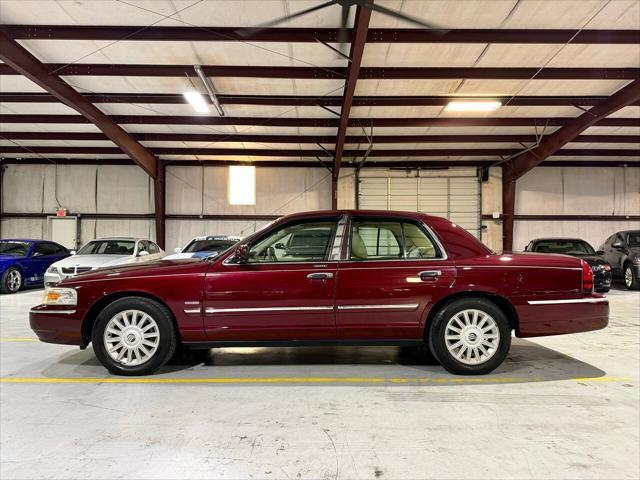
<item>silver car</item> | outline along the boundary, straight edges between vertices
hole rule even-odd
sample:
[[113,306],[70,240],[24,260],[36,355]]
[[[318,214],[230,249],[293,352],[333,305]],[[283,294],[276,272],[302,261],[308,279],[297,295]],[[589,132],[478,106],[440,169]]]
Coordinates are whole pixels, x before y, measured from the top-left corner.
[[89,242],[71,256],[52,264],[47,270],[44,276],[45,286],[51,286],[66,278],[103,267],[153,261],[164,257],[165,253],[156,243],[148,239],[121,237],[97,239]]

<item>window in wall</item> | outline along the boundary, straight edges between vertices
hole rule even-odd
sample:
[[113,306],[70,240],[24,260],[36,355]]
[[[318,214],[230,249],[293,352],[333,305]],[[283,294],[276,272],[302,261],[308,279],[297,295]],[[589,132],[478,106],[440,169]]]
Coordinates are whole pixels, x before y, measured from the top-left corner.
[[255,205],[256,195],[255,167],[251,166],[229,166],[229,181],[228,185],[229,197],[229,201],[230,205]]

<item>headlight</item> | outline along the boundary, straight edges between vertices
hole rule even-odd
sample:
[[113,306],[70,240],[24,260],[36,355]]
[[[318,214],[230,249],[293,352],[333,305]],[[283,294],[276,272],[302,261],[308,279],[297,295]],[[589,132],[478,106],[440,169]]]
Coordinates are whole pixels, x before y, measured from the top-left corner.
[[55,274],[57,274],[57,268],[53,266],[51,266],[47,269],[46,273]]
[[43,300],[43,304],[48,305],[77,305],[77,293],[75,289],[69,288],[47,288],[44,293]]

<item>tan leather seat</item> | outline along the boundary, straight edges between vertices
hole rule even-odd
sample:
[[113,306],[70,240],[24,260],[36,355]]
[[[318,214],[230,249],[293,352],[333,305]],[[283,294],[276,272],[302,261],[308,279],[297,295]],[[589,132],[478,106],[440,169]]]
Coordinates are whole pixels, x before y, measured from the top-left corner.
[[368,255],[365,244],[361,237],[357,231],[353,231],[352,239],[351,244],[351,257],[357,259],[367,259]]

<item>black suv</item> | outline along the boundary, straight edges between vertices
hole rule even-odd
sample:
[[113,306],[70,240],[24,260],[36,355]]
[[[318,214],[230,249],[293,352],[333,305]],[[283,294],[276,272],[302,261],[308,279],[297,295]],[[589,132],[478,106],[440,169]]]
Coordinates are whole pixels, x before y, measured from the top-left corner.
[[604,259],[612,266],[612,271],[614,276],[623,278],[626,288],[634,290],[640,289],[640,230],[632,230],[618,232],[610,236],[600,248],[603,252]]
[[590,244],[584,240],[580,239],[556,238],[542,238],[532,240],[524,250],[529,252],[563,254],[573,256],[583,259],[590,265],[594,275],[594,291],[604,293],[610,290],[612,279],[611,265],[600,256],[603,252],[600,251],[596,252]]

